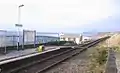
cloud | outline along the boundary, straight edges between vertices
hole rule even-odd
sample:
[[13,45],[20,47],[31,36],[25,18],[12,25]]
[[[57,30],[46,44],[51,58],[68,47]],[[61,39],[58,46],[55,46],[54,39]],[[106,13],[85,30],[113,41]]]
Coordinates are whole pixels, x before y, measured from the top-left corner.
[[[50,31],[56,31],[54,30],[61,31],[69,31],[72,29],[78,28],[78,27],[83,29],[88,28],[93,28],[95,24],[91,24],[97,21],[103,20],[108,18],[110,16],[114,16],[118,14],[119,14],[120,11],[118,11],[119,7],[119,6],[115,4],[116,2],[111,1],[113,0],[5,0],[1,2],[3,6],[0,6],[0,10],[3,12],[0,15],[1,16],[0,19],[3,21],[0,21],[0,23],[13,24],[17,23],[17,8],[19,4],[23,4],[26,5],[22,8],[21,9],[21,22],[24,26],[24,28],[35,29],[39,30],[40,31]],[[96,28],[98,28],[97,26]]]

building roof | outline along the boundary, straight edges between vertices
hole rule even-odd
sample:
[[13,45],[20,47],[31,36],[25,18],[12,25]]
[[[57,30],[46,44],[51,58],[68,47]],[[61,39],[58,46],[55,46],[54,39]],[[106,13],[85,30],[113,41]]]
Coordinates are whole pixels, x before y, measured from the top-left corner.
[[59,37],[62,37],[73,38],[79,38],[80,36],[80,34],[64,34]]

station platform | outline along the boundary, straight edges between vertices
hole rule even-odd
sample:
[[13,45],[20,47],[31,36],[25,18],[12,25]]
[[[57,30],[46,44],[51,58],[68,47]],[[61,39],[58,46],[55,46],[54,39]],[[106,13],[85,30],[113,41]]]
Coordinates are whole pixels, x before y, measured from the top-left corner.
[[[8,53],[3,55],[4,54],[0,54],[0,62],[7,60],[14,59],[15,58],[27,56],[31,56],[35,55],[40,54],[40,53],[36,51],[36,48],[30,48],[32,49],[19,50],[20,51],[14,50]],[[47,46],[46,48],[45,46],[45,51],[41,52],[42,53],[43,53],[55,50],[61,48],[58,46]]]

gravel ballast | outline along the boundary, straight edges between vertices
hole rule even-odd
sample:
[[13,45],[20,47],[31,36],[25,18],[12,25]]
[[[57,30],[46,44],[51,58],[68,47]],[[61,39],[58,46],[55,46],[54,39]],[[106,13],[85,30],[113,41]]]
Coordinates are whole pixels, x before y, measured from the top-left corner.
[[89,60],[89,56],[93,51],[94,50],[96,49],[94,48],[87,48],[89,49],[85,51],[67,60],[63,62],[62,62],[59,64],[55,66],[44,72],[45,73],[87,73],[88,71]]

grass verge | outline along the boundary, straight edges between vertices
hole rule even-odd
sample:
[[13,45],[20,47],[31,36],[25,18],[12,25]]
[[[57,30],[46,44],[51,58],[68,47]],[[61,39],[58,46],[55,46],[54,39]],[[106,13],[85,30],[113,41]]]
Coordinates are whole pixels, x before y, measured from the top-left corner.
[[94,47],[95,49],[93,53],[91,55],[90,53],[89,60],[90,60],[89,63],[90,61],[88,68],[88,73],[104,73],[105,69],[105,67],[107,59],[108,54],[108,50],[106,46],[104,46],[105,44],[104,45],[100,44],[98,46]]

